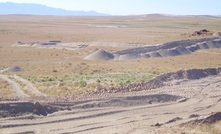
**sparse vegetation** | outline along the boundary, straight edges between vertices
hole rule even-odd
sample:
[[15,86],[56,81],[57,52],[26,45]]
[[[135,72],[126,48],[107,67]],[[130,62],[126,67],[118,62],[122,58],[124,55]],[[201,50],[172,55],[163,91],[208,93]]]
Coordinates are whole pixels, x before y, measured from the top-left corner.
[[61,76],[47,76],[41,77],[31,76],[27,76],[26,79],[27,79],[36,85],[37,87],[41,92],[51,94],[51,95],[56,94],[65,94],[80,90],[83,91],[90,90],[94,90],[98,83],[101,85],[108,87],[119,86],[121,86],[127,84],[133,83],[150,80],[152,78],[156,76],[156,74],[150,73],[139,73],[131,72],[123,73],[117,72],[119,73],[91,73],[85,74],[81,73],[76,75],[70,75],[72,76],[67,75]]
[[[109,52],[113,52],[146,45],[163,43],[178,40],[201,38],[203,36],[188,36],[191,32],[202,29],[208,29],[216,33],[221,31],[221,17],[201,16],[197,17],[187,16],[172,16],[168,17],[162,16],[130,16],[124,17],[120,16],[98,17],[84,17],[28,16],[5,15],[0,18],[0,70],[15,66],[20,66],[23,70],[19,72],[8,72],[3,74],[9,76],[16,74],[30,81],[39,91],[48,95],[45,99],[50,102],[63,101],[71,101],[66,108],[62,108],[63,112],[46,117],[47,121],[41,115],[40,122],[46,122],[46,125],[38,124],[38,116],[22,116],[22,118],[13,117],[2,119],[3,128],[12,133],[23,133],[46,132],[63,133],[66,129],[70,132],[87,132],[86,130],[97,131],[91,128],[98,128],[102,131],[107,128],[116,129],[116,134],[119,129],[125,129],[125,133],[147,133],[151,131],[153,133],[158,133],[158,127],[164,133],[186,134],[189,133],[210,133],[219,134],[221,131],[219,122],[209,125],[201,124],[197,126],[192,125],[184,127],[177,126],[180,122],[184,122],[188,116],[188,112],[194,114],[205,115],[219,109],[220,101],[215,100],[220,96],[220,79],[214,81],[210,83],[205,79],[197,84],[196,80],[192,81],[194,86],[187,85],[178,79],[175,81],[165,81],[166,87],[152,90],[144,90],[142,81],[146,81],[163,73],[196,68],[212,68],[221,67],[221,49],[200,50],[192,54],[172,57],[168,57],[130,60],[90,61],[82,59],[99,48]],[[53,39],[58,39],[67,42],[77,43],[77,48],[73,50],[68,50],[68,48],[56,49],[48,49],[33,47],[12,47],[10,46],[19,41],[26,42],[46,42]],[[147,97],[142,94],[170,94],[185,97],[180,102],[171,100],[170,104],[165,105],[160,101],[136,101]],[[14,93],[10,84],[0,78],[0,99],[14,97]],[[83,102],[75,105],[79,108],[74,109],[74,114],[66,109],[71,110],[72,101],[79,99],[86,99],[108,97],[113,95],[113,100],[105,100],[92,102],[88,102],[84,108]],[[27,125],[32,125],[30,119],[36,118],[35,126],[36,130],[32,131],[30,126],[30,131],[17,131],[20,127],[12,127],[15,122],[19,125],[24,125],[24,121],[28,121]],[[167,126],[161,125],[161,121],[164,117],[173,119],[172,116],[178,116],[184,119],[177,122],[173,122]],[[66,124],[64,128],[43,131],[44,127],[53,127],[56,122]],[[27,89],[27,85],[10,77],[15,82],[19,84],[25,93],[32,96]],[[109,105],[110,101],[114,107],[105,108],[100,110],[102,106]],[[122,112],[117,110],[118,103],[123,104]],[[96,27],[96,26],[115,25],[120,27]],[[45,101],[38,98],[33,97],[33,101]],[[88,110],[87,107],[91,108],[95,106],[98,110]],[[197,96],[194,100],[189,99],[193,94]],[[83,44],[92,44],[88,47],[83,47]],[[159,81],[154,81],[156,85],[159,85]],[[150,107],[146,108],[146,105],[155,105]],[[14,109],[8,109],[12,114]],[[152,127],[150,122],[157,125]],[[65,104],[59,103],[58,107]],[[79,118],[76,123],[74,118]],[[117,92],[116,88],[123,92]],[[89,116],[90,120],[84,120]],[[81,124],[89,124],[85,127]],[[211,88],[215,88],[213,93]],[[97,92],[87,92],[92,90]],[[125,107],[126,102],[129,107]],[[132,103],[135,107],[130,107]],[[110,122],[105,121],[110,118]],[[189,81],[185,78],[184,82]],[[198,106],[198,98],[200,98]],[[39,126],[43,128],[38,129]]]
[[12,90],[11,89],[10,85],[5,81],[0,79],[0,98],[5,98],[5,99],[13,97],[14,94]]
[[216,134],[220,134],[221,128],[220,129],[221,122],[218,122],[214,124],[205,124],[203,123],[198,125],[190,124],[180,127],[181,126],[172,127],[172,128],[168,130],[168,129],[160,131],[160,133],[171,134],[190,134],[201,133]]

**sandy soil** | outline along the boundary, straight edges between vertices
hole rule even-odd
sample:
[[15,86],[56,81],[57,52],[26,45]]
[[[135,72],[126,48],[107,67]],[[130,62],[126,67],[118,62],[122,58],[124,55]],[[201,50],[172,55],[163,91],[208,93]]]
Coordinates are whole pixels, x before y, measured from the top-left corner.
[[[53,113],[46,116],[39,116],[31,114],[25,114],[21,116],[1,118],[0,132],[5,133],[83,133],[98,133],[113,134],[117,133],[124,134],[147,133],[159,133],[166,130],[171,131],[174,126],[196,119],[207,117],[212,112],[219,112],[221,104],[221,92],[220,88],[221,82],[221,76],[219,75],[196,80],[180,81],[178,85],[176,81],[170,81],[170,84],[161,88],[145,91],[135,92],[120,94],[113,94],[109,96],[109,99],[98,99],[87,101],[70,102],[52,103],[48,103],[52,106],[56,106],[69,107],[69,110],[62,111]],[[194,132],[194,128],[190,131],[189,131],[182,127],[182,132]],[[193,118],[189,118],[189,116],[195,114],[200,116]]]
[[[155,15],[133,16],[89,17],[68,17],[46,16],[6,15],[1,17],[0,24],[0,70],[1,87],[5,90],[0,95],[0,133],[6,134],[21,133],[47,133],[52,134],[57,133],[61,134],[72,133],[126,134],[161,133],[176,133],[181,134],[209,133],[220,134],[221,130],[220,125],[220,118],[216,123],[210,124],[204,124],[204,120],[215,113],[220,112],[221,100],[221,78],[220,74],[199,79],[172,79],[164,82],[162,86],[154,89],[137,91],[133,90],[126,92],[99,92],[91,92],[86,89],[89,84],[84,88],[78,86],[73,84],[79,75],[81,77],[97,75],[101,77],[107,74],[113,74],[120,73],[125,74],[136,73],[140,74],[144,73],[157,75],[168,72],[174,72],[180,70],[212,68],[216,68],[221,66],[221,49],[217,49],[211,42],[202,42],[197,44],[200,50],[188,55],[189,51],[184,51],[186,47],[174,49],[168,48],[168,52],[155,50],[148,54],[150,45],[159,44],[181,40],[186,40],[199,39],[213,37],[213,35],[197,35],[191,36],[193,32],[203,29],[207,29],[215,33],[221,32],[221,18],[209,16],[167,16]],[[121,58],[133,58],[137,56],[126,53],[146,48],[148,52],[142,53],[143,58],[131,60],[107,60],[95,61],[82,59],[99,49],[106,50],[94,55],[97,56],[105,54],[108,57],[110,53],[118,52],[118,54],[125,54]],[[31,47],[29,44],[23,47],[11,47],[17,42],[47,42],[51,40],[60,40],[65,44],[60,44],[59,49],[55,49],[52,45],[49,50],[39,44],[32,45],[37,47]],[[123,76],[118,79],[121,83],[128,76]],[[107,78],[100,83],[108,82],[112,80]],[[5,93],[6,95],[13,98],[9,99],[4,99]],[[189,123],[189,121],[198,122],[196,125]],[[186,55],[177,55],[177,50],[181,53]],[[96,76],[94,82],[100,79]],[[166,55],[158,58],[159,54]],[[195,47],[189,48],[195,51]],[[146,58],[151,55],[154,58]],[[169,54],[178,56],[167,56]],[[187,122],[187,126],[182,124]],[[96,87],[92,87],[94,91]]]

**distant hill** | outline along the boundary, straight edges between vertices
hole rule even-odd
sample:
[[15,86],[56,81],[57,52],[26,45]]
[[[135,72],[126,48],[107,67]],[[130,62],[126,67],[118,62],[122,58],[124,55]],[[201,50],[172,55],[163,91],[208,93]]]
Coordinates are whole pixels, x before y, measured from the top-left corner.
[[6,2],[4,3],[0,3],[0,15],[17,14],[35,15],[47,15],[64,16],[109,16],[108,14],[98,13],[94,11],[74,11],[66,10],[58,8],[54,8],[43,5],[37,4],[21,3],[23,4],[18,3]]

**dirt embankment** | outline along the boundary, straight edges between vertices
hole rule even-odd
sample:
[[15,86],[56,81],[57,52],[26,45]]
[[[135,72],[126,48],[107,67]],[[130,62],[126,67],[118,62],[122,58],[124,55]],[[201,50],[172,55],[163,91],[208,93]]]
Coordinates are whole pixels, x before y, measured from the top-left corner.
[[176,72],[168,73],[161,75],[149,81],[138,83],[133,83],[125,86],[108,88],[101,87],[101,88],[96,91],[99,92],[110,92],[108,93],[114,92],[112,93],[121,92],[129,92],[134,91],[149,90],[162,87],[162,86],[167,85],[167,82],[170,81],[177,81],[177,85],[181,80],[190,80],[203,78],[214,75],[219,75],[221,71],[221,68],[209,68],[205,69],[197,69],[185,70],[181,70]]
[[210,125],[215,123],[221,121],[221,112],[214,112],[216,113],[212,113],[206,117],[202,118],[203,119],[198,119],[192,120],[188,122],[181,124],[182,127],[185,127],[191,125],[196,125],[205,124]]
[[[171,42],[164,43],[160,45],[150,46],[140,47],[129,49],[118,51],[114,53],[115,55],[117,54],[119,58],[118,59],[120,60],[125,59],[142,58],[159,57],[178,56],[178,55],[191,54],[191,53],[201,49],[220,48],[221,46],[221,41],[219,37],[214,37],[212,38],[207,38],[188,40],[183,40]],[[120,58],[128,55],[128,54],[131,56],[128,58]],[[133,54],[133,58],[129,58],[132,57]]]
[[119,51],[113,52],[114,53],[107,52],[103,50],[102,51],[100,50],[93,53],[85,57],[86,60],[109,60],[113,59],[118,60],[127,60],[141,58],[161,57],[176,56],[181,55],[190,54],[196,51],[204,49],[217,48],[221,48],[221,41],[220,37],[213,37],[211,38],[194,39],[190,40],[184,40],[169,42],[158,45],[150,46],[136,47]]
[[30,102],[16,102],[12,103],[0,103],[0,110],[1,108],[0,118],[2,117],[15,116],[19,116],[23,114],[31,114],[33,113],[37,115],[42,115],[46,116],[48,114],[55,112],[59,110],[61,110],[61,108],[53,106],[51,106],[47,104],[41,104],[38,102],[34,103]]

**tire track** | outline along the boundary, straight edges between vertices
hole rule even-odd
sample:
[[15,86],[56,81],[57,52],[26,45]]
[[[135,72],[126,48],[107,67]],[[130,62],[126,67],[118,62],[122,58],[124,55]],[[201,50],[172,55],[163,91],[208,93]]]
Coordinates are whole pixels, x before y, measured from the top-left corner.
[[46,94],[42,93],[36,89],[34,85],[32,85],[34,84],[29,81],[17,75],[14,75],[13,78],[21,82],[27,86],[28,91],[36,96],[48,96]]
[[95,118],[95,119],[99,117],[105,116],[112,115],[124,112],[126,112],[126,110],[114,110],[116,111],[111,111],[100,113],[89,115],[81,116],[77,117],[73,117],[64,119],[59,119],[53,120],[42,122],[28,123],[12,124],[0,125],[0,129],[5,128],[21,127],[30,126],[44,125],[49,124],[53,124],[65,122],[70,122],[75,121],[88,119]]
[[14,81],[10,79],[5,75],[0,74],[0,78],[8,82],[12,88],[12,89],[16,94],[18,97],[29,97],[29,95],[25,94],[21,89],[19,85],[19,84]]

